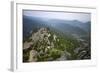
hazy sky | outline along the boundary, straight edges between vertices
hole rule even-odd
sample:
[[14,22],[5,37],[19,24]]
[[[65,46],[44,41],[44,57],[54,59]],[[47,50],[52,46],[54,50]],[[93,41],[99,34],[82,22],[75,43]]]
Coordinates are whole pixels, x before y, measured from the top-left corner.
[[54,12],[40,11],[36,11],[28,10],[24,10],[23,13],[23,15],[35,17],[40,17],[46,19],[44,18],[49,18],[53,19],[51,18],[56,19],[69,20],[78,20],[84,22],[91,21],[91,14],[89,13],[78,13],[64,12]]

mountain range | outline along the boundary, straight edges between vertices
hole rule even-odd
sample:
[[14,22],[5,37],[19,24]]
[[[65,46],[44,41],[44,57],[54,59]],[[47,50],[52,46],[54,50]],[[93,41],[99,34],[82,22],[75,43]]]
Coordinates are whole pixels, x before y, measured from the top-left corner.
[[58,33],[63,33],[64,35],[68,35],[83,36],[89,36],[91,31],[91,22],[90,21],[86,22],[84,22],[84,23],[77,20],[67,20],[53,19],[46,19],[48,18],[45,19],[37,17],[34,17],[26,16],[24,14],[23,19],[23,35],[25,39],[26,37],[31,36],[29,35],[33,32],[35,32],[39,29],[43,27],[49,28],[53,31],[60,32]]

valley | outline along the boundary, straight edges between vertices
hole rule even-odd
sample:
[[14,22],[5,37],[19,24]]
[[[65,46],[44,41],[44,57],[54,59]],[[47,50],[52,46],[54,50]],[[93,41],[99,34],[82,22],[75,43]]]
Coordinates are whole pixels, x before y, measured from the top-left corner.
[[33,18],[25,16],[23,18],[24,27],[23,25],[23,62],[35,62],[52,61],[58,61],[75,60],[82,60],[91,59],[91,47],[90,39],[91,41],[90,34],[90,22],[82,23],[78,21],[74,20],[75,21],[56,20],[46,19],[48,20],[43,20],[40,18]]

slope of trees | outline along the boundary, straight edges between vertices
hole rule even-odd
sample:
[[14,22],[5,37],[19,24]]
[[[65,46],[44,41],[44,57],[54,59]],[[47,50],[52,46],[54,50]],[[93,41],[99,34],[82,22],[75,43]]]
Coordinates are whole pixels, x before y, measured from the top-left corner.
[[[86,46],[87,47],[83,47],[84,45],[81,44],[84,42],[80,42],[76,39],[71,37],[66,37],[62,35],[59,35],[58,33],[51,31],[47,28],[41,28],[41,29],[36,32],[37,33],[32,33],[32,35],[23,43],[27,42],[29,45],[29,47],[24,49],[23,50],[23,62],[29,62],[36,61],[36,62],[40,61],[38,62],[43,61],[49,61],[64,60],[71,60],[84,59],[84,57],[86,58],[90,58],[90,49],[87,48],[90,48]],[[32,55],[32,60],[30,60],[30,54],[32,54],[31,57]],[[31,51],[33,50],[34,52],[32,53]],[[85,49],[85,53],[84,51]],[[86,57],[87,56],[89,57]]]

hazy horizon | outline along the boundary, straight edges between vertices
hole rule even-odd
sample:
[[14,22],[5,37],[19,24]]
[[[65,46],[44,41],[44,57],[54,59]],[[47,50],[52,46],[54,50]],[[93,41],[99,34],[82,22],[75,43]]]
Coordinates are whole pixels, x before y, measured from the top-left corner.
[[76,13],[70,12],[57,12],[43,11],[36,11],[28,10],[24,10],[23,13],[23,15],[34,17],[44,18],[45,20],[45,18],[50,19],[55,19],[68,20],[77,20],[82,22],[86,22],[91,21],[91,14],[89,13],[78,13],[74,12]]

